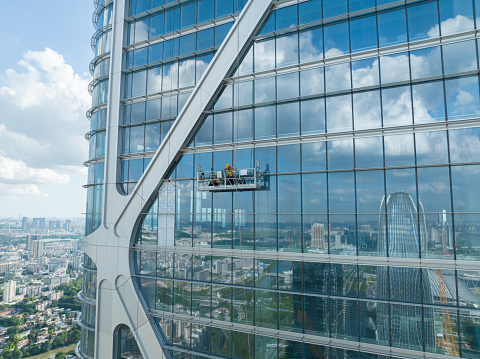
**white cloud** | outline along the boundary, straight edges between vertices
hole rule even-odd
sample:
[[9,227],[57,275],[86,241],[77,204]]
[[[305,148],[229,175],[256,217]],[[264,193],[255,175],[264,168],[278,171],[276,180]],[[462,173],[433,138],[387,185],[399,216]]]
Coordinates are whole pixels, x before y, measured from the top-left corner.
[[[83,191],[77,182],[73,188],[71,181],[73,175],[78,183],[78,176],[84,176],[86,182],[85,169],[82,164],[88,157],[88,144],[83,135],[90,129],[85,114],[92,102],[87,90],[90,76],[77,74],[70,65],[66,63],[62,55],[48,47],[44,51],[28,51],[18,63],[16,68],[7,69],[0,73],[0,105],[2,109],[0,117],[0,191],[2,197],[3,206],[9,206],[7,199],[20,195],[43,197],[48,196],[53,202],[57,191],[71,192],[73,197],[80,193],[84,197]],[[64,194],[62,198],[57,198],[57,206],[68,198]],[[23,210],[16,204],[10,203],[18,210]]]
[[69,176],[65,174],[60,174],[48,168],[38,169],[27,167],[25,163],[8,158],[0,154],[0,182],[16,182],[45,183],[55,183],[64,184],[69,182]]
[[[473,29],[474,25],[473,20],[471,20],[466,17],[458,14],[455,18],[450,18],[446,20],[441,22],[442,35],[446,35],[463,31],[469,29]],[[430,29],[427,34],[431,37],[436,37],[439,33],[439,27],[440,26],[436,25]]]
[[24,55],[24,59],[19,62],[20,70],[7,69],[2,76],[3,83],[0,92],[0,106],[2,110],[2,115],[0,129],[0,149],[5,157],[23,161],[28,167],[43,168],[54,168],[58,166],[73,165],[80,166],[87,157],[87,151],[88,145],[83,136],[88,130],[88,122],[84,116],[91,103],[91,98],[87,91],[87,87],[90,79],[75,73],[70,65],[66,64],[62,55],[48,48],[41,52],[29,51]]
[[37,186],[32,184],[8,184],[0,183],[0,195],[4,200],[6,196],[7,197],[27,195],[32,196],[30,195],[38,196],[41,194]]

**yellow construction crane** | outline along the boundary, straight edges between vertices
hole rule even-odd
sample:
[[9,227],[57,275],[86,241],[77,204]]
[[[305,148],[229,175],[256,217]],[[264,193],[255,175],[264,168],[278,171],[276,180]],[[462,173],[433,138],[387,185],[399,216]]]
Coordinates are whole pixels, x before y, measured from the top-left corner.
[[[444,338],[437,338],[437,344],[444,347],[447,351],[449,355],[458,356],[458,352],[454,336],[450,317],[449,310],[445,308],[442,308],[442,313],[444,332]],[[442,305],[447,305],[447,290],[443,275],[441,270],[437,268],[437,271],[439,290],[440,301]]]

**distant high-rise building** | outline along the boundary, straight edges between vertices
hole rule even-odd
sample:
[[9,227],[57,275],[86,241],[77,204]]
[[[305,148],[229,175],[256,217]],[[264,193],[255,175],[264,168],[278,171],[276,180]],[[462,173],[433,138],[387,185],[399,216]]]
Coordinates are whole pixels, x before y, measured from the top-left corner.
[[10,280],[4,284],[3,293],[3,300],[5,303],[9,303],[15,301],[16,295],[16,282],[12,280]]
[[72,228],[71,220],[66,220],[64,224],[64,227],[65,231],[69,232],[73,229]]
[[311,233],[311,247],[313,248],[322,249],[326,249],[325,242],[325,225],[322,223],[314,223],[312,224]]
[[31,251],[32,249],[32,242],[36,240],[40,240],[41,239],[41,235],[37,234],[28,234],[27,237],[26,249],[27,251]]
[[22,217],[22,229],[23,231],[27,231],[29,229],[28,222],[28,217]]
[[[377,320],[379,340],[387,344],[390,336],[394,346],[415,350],[421,350],[425,344],[426,350],[430,352],[435,350],[435,338],[433,309],[410,305],[405,303],[433,303],[432,289],[428,276],[422,275],[421,269],[402,266],[378,266],[377,271],[377,293],[380,298],[388,298],[401,304],[392,304],[390,310],[385,306],[379,306],[377,310]],[[419,256],[419,250],[426,254],[426,231],[425,216],[422,203],[418,203],[419,211],[409,193],[401,191],[395,191],[382,200],[379,227],[378,252],[385,256],[400,258],[414,258]]]
[[38,258],[43,256],[43,241],[40,239],[36,239],[38,240],[33,240],[31,246],[31,253],[33,257]]
[[41,230],[45,229],[45,218],[33,218],[32,227],[33,229],[37,229]]

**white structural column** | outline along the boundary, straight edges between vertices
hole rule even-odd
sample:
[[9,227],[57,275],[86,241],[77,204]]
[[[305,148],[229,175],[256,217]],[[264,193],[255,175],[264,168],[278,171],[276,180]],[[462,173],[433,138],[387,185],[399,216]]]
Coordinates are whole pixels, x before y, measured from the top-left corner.
[[118,155],[121,86],[122,82],[121,74],[125,7],[125,0],[116,0],[114,6],[114,15],[110,79],[108,117],[103,225],[96,231],[82,241],[83,250],[97,264],[97,314],[95,359],[113,358],[115,329],[122,324],[129,325],[145,358],[163,358],[162,351],[155,331],[146,314],[144,305],[137,294],[135,285],[131,276],[131,264],[130,247],[135,227],[143,211],[173,164],[180,157],[180,151],[198,126],[203,112],[212,101],[221,88],[224,78],[228,76],[239,56],[246,49],[249,40],[263,22],[274,0],[249,0],[245,7],[186,103],[166,137],[139,181],[133,193],[127,196],[119,194],[116,188]]

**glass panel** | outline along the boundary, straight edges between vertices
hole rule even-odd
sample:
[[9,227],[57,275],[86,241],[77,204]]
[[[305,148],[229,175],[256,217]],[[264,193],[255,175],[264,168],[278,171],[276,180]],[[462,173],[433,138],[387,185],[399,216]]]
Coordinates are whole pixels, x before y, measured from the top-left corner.
[[310,22],[317,21],[322,19],[322,7],[321,0],[309,0],[311,1],[301,3],[298,5],[299,21],[299,25],[305,24]]
[[[329,300],[328,298],[312,296],[304,296],[303,321],[303,325],[305,334],[309,334],[323,336],[329,336],[330,328],[330,319]],[[308,346],[310,350],[315,350],[310,344]]]
[[385,156],[385,167],[410,166],[415,166],[415,159],[414,152],[415,148],[414,143],[414,139],[412,134],[401,134],[403,135],[384,136]]
[[127,356],[134,356],[139,359],[143,359],[143,357],[133,334],[130,329],[130,328],[125,325],[121,325],[118,331],[118,353],[116,357],[119,359],[124,358]]
[[355,213],[355,202],[354,179],[353,172],[339,172],[337,173],[329,173],[328,175],[329,213]]
[[352,104],[351,95],[350,94],[346,95],[335,96],[331,97],[327,97],[326,101],[327,115],[327,132],[339,132],[352,130],[353,125],[352,120]]
[[226,113],[216,113],[214,116],[214,144],[224,143],[228,143],[232,142],[233,129],[232,128],[233,125],[232,120],[232,115],[231,111]]
[[417,5],[412,5],[407,7],[409,35],[409,41],[411,41],[435,37],[439,36],[438,15],[437,5],[436,1],[430,1]]
[[374,128],[381,128],[381,116],[380,93],[379,91],[371,91],[367,92],[353,93],[354,126],[355,130],[361,129]]
[[358,17],[351,20],[350,23],[350,29],[351,49],[352,53],[359,51],[362,51],[375,48],[378,46],[377,41],[377,32],[376,15],[370,15],[368,16]]
[[[323,33],[322,28],[317,28],[312,30],[300,32],[299,36],[300,56],[300,63],[305,62],[309,60],[322,59],[323,57]],[[315,1],[309,1],[304,4],[309,4]]]
[[368,168],[383,167],[383,144],[382,137],[369,137],[367,138],[359,138],[355,139],[355,164],[356,168]]
[[298,72],[277,76],[277,100],[281,100],[291,98],[295,98],[299,96],[299,86],[298,88],[299,79]]
[[275,44],[274,39],[264,41],[260,42],[255,42],[254,46],[255,72],[265,71],[271,69],[275,67]]
[[197,23],[200,23],[211,20],[214,18],[214,10],[215,8],[214,4],[214,0],[197,0],[198,12]]
[[[422,307],[396,304],[391,304],[391,332],[392,346],[406,349],[422,351],[423,349],[423,338],[422,313]],[[434,345],[435,337],[433,331],[431,332],[426,332],[427,337],[425,344]]]
[[477,68],[477,61],[475,41],[471,40],[469,41],[465,41],[442,46],[443,53],[444,73],[449,74],[460,72],[476,70]]
[[195,24],[196,16],[196,2],[194,1],[189,1],[191,2],[183,3],[181,6],[181,10],[180,27],[183,28],[194,25]]
[[[480,256],[480,252],[478,249],[480,245],[480,216],[477,214],[455,214],[454,218],[455,222],[454,224],[455,228],[455,244],[456,258],[464,260],[479,260]],[[454,191],[455,193],[455,186]]]
[[446,134],[443,130],[438,132],[431,132],[417,133],[415,134],[416,144],[416,156],[418,165],[429,164],[444,164],[448,163],[448,154]]
[[328,25],[324,27],[325,35],[325,58],[334,57],[346,54],[348,54],[350,46],[349,43],[349,39],[348,22],[342,22],[336,23],[332,25]]
[[301,130],[303,135],[307,134],[316,133],[321,133],[325,132],[325,98],[321,98],[317,99],[302,101],[300,102],[301,106]]
[[300,170],[300,144],[294,145],[277,146],[278,171],[278,173],[299,172]]
[[278,67],[290,65],[297,64],[299,60],[298,49],[298,34],[297,33],[288,36],[284,36],[276,38],[276,66]]
[[275,358],[278,356],[277,347],[277,338],[268,337],[257,335],[255,335],[255,359]]
[[344,14],[348,13],[347,0],[323,0],[323,9],[324,17],[327,18]]
[[[388,304],[386,303],[371,302],[365,301],[359,301],[360,329],[360,342],[384,345],[389,345],[389,317]],[[376,327],[376,331],[372,329]]]
[[440,12],[440,22],[442,36],[461,32],[471,30],[474,28],[473,17],[473,4],[471,0],[458,0],[454,2],[445,2],[443,1],[439,2]]
[[277,105],[277,137],[298,136],[300,132],[299,102],[292,102],[294,103],[281,104]]
[[407,125],[412,125],[411,92],[409,86],[404,86],[394,88],[382,89],[383,118],[383,123],[384,127]]
[[152,124],[147,124],[145,127],[145,151],[155,151],[158,149],[160,142],[160,123],[156,123]]
[[319,171],[326,170],[326,142],[315,142],[313,143],[306,143],[302,144],[302,171],[306,172],[311,171]]
[[307,96],[311,95],[320,94],[324,92],[324,72],[323,68],[316,68],[318,69],[313,69],[300,72],[300,92],[301,96]]
[[452,163],[473,162],[480,162],[480,128],[470,128],[468,129],[464,129],[450,130],[449,133],[450,159]]
[[[275,88],[275,77],[270,77],[266,78],[255,80],[255,102],[260,103],[274,101],[275,99],[275,91],[272,90]],[[297,82],[298,84],[298,79]]]
[[134,42],[138,42],[146,40],[148,37],[149,20],[147,17],[146,19],[135,22],[135,29]]
[[455,166],[451,168],[452,178],[453,202],[455,212],[480,212],[480,203],[476,200],[478,192],[477,180],[480,166],[476,165],[471,165],[469,166]]
[[378,13],[378,29],[379,43],[380,47],[402,43],[406,42],[407,38],[406,21],[404,8],[399,8],[401,9]]
[[358,171],[356,174],[356,187],[357,209],[357,213],[368,213],[377,214],[384,196],[384,171]]
[[276,136],[276,106],[266,106],[262,107],[257,107],[255,110],[255,138],[260,139],[271,138]]
[[351,82],[350,63],[343,63],[343,64],[328,66],[325,69],[325,84],[327,92],[332,92],[344,90],[351,88]]
[[404,81],[408,81],[410,77],[409,74],[410,73],[409,64],[408,53],[401,53],[396,55],[384,56],[380,57],[380,63],[381,75],[382,83],[387,83]]
[[440,46],[412,51],[410,53],[410,59],[411,73],[412,79],[417,79],[427,77],[437,76],[442,75],[442,66],[441,61]]
[[246,141],[253,140],[253,129],[254,113],[252,109],[248,109],[246,110],[238,111],[234,112],[234,141]]
[[422,123],[426,123],[445,120],[445,106],[443,86],[441,82],[434,82],[432,83],[417,84],[412,86],[413,90],[413,98],[414,120],[416,124]]
[[361,87],[377,85],[379,84],[379,62],[377,57],[372,59],[368,59],[351,62],[352,68],[352,80],[353,88],[357,88]]
[[255,291],[255,297],[256,301],[255,308],[255,325],[267,328],[277,329],[277,293],[268,291]]
[[241,82],[237,84],[234,85],[234,106],[240,106],[249,105],[253,103],[253,81],[248,81],[246,82]]
[[328,170],[354,169],[353,143],[353,139],[347,139],[345,140],[341,140],[331,141],[327,142],[328,160]]
[[326,173],[318,173],[316,174],[306,174],[302,175],[302,184],[303,206],[303,213],[327,213],[327,190]]

